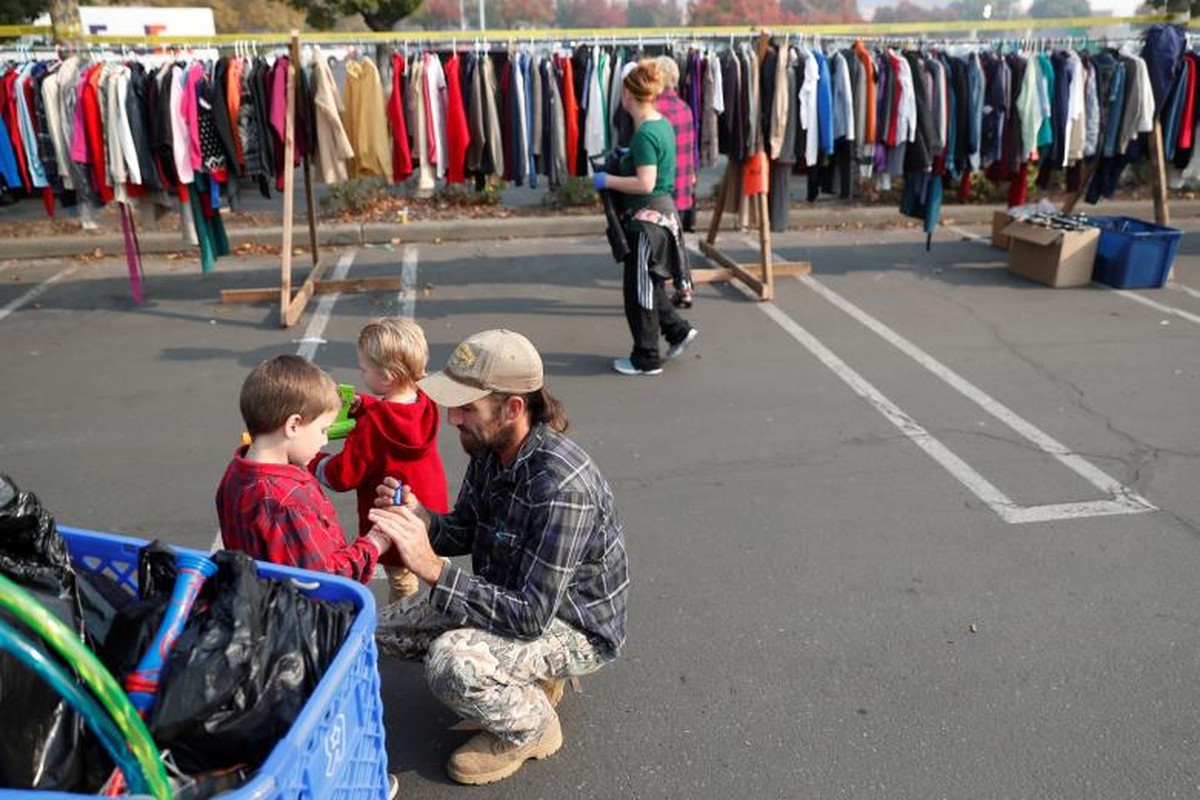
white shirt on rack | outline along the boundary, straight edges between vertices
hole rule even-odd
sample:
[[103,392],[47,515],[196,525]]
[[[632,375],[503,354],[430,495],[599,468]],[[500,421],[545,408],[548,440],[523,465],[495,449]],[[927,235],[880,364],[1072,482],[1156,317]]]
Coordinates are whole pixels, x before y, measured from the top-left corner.
[[430,144],[431,148],[431,160],[436,163],[436,178],[444,178],[446,174],[446,93],[447,89],[444,73],[440,60],[436,54],[428,53],[425,59],[425,77],[429,103],[430,122],[433,132],[433,140]]
[[804,80],[798,92],[801,126],[807,133],[805,144],[805,162],[807,166],[816,165],[818,156],[818,138],[817,128],[818,124],[817,103],[816,97],[819,81],[817,60],[809,48],[800,48],[804,61]]

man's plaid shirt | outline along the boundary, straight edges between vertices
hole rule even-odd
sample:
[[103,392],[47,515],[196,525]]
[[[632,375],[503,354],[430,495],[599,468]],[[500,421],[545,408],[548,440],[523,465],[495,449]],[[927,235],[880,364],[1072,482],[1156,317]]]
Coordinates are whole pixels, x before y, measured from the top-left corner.
[[676,89],[670,88],[663,91],[656,102],[656,108],[673,127],[676,141],[676,170],[674,198],[677,210],[682,212],[694,206],[694,178],[696,169],[697,147],[693,113],[688,105],[678,95]]
[[569,439],[540,424],[533,427],[510,467],[504,468],[495,454],[472,457],[453,509],[446,515],[432,515],[430,538],[435,551],[442,556],[471,554],[473,575],[448,562],[430,596],[431,605],[466,624],[494,633],[528,640],[542,636],[555,616],[583,632],[612,657],[624,644],[628,575],[623,533],[608,484],[587,454]]

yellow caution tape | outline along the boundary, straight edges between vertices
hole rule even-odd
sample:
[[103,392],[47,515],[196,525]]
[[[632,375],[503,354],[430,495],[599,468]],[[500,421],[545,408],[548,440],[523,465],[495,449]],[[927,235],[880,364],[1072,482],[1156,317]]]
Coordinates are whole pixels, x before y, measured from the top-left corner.
[[[872,37],[902,34],[915,35],[973,32],[1010,32],[1018,34],[1047,29],[1074,29],[1147,24],[1172,21],[1172,17],[1162,14],[1119,17],[1079,17],[961,20],[939,22],[851,23],[812,25],[681,27],[669,28],[611,28],[461,31],[309,32],[300,34],[300,43],[400,43],[498,41],[518,42],[549,39],[564,42],[593,40],[599,43],[619,39],[626,42],[640,38],[688,40],[702,38],[755,36],[767,31],[773,35]],[[268,44],[288,44],[292,34],[246,32],[209,35],[125,36],[91,35],[79,37],[85,44],[168,47],[172,45],[213,46],[243,43]],[[0,38],[22,36],[53,36],[52,28],[44,26],[0,26]]]

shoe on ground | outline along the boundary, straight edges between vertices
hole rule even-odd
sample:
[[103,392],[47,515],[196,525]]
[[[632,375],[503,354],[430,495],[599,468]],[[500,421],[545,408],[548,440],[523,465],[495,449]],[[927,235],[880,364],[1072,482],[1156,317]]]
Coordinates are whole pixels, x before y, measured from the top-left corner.
[[671,299],[672,304],[676,307],[683,308],[691,308],[693,305],[693,291],[689,288],[684,288],[676,291],[673,295]]
[[387,567],[386,571],[388,576],[389,590],[389,604],[411,597],[420,591],[420,581],[414,573],[406,568]]
[[692,327],[685,337],[679,342],[670,346],[666,353],[667,360],[674,360],[682,356],[690,344],[694,341],[698,334],[698,329]]
[[517,772],[527,759],[543,759],[557,752],[562,744],[561,728],[557,715],[553,715],[546,727],[538,737],[524,745],[517,745],[507,742],[489,731],[481,731],[452,753],[447,765],[447,774],[457,783],[471,785],[486,784],[501,780]]
[[552,678],[540,681],[538,681],[552,707],[557,708],[564,694],[566,683],[566,679],[556,678]]
[[662,367],[644,370],[637,368],[632,362],[630,358],[618,358],[613,361],[613,368],[620,374],[633,376],[644,375],[657,375],[663,372]]
[[389,773],[387,776],[387,800],[396,800],[399,795],[399,782],[398,777],[394,774]]

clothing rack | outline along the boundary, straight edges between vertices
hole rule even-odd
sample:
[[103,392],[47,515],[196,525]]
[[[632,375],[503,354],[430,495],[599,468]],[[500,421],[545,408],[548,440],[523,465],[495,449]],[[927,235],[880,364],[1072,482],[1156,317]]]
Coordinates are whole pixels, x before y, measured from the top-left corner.
[[221,303],[251,303],[278,299],[281,327],[290,327],[297,322],[313,295],[353,291],[399,291],[402,279],[394,277],[327,280],[322,278],[328,263],[320,260],[316,228],[315,205],[310,155],[306,154],[302,161],[312,266],[300,289],[293,295],[292,287],[293,231],[294,226],[295,150],[294,129],[298,74],[301,65],[300,38],[298,31],[291,31],[289,47],[289,59],[286,88],[283,195],[283,224],[279,288],[222,290]]
[[[117,46],[136,48],[191,48],[234,47],[252,42],[258,45],[286,44],[290,54],[286,94],[284,202],[280,285],[271,288],[222,291],[222,303],[279,301],[281,326],[290,327],[299,319],[311,296],[340,291],[392,290],[400,288],[399,278],[336,281],[322,280],[324,269],[318,250],[310,157],[304,156],[303,164],[312,268],[297,292],[293,294],[294,131],[297,71],[301,66],[301,37],[304,44],[350,43],[461,50],[543,46],[573,46],[590,45],[627,46],[662,45],[678,48],[732,46],[756,37],[760,58],[772,34],[764,29],[730,28],[511,31],[451,32],[326,33],[302,37],[296,30],[288,34],[229,34],[208,36],[126,37],[82,36],[74,50]],[[1028,31],[1058,27],[1090,27],[1170,21],[1163,14],[1130,17],[934,23],[861,24],[775,27],[776,35],[794,37],[818,47],[841,40],[871,42],[899,47],[1013,46],[1030,48],[1110,43],[1106,37],[1061,36],[1033,37]],[[722,217],[731,199],[741,197],[741,163],[728,161],[721,183],[722,189],[701,250],[718,268],[694,271],[697,282],[740,279],[762,299],[772,299],[775,275],[806,274],[812,270],[808,262],[773,263],[765,184],[748,196],[758,216],[760,259],[756,265],[739,263],[722,252],[716,245]],[[1150,139],[1156,220],[1163,225],[1169,220],[1166,191],[1161,125],[1157,120]],[[1025,31],[1024,36],[979,38],[978,31]],[[1064,210],[1071,211],[1082,195],[1082,190],[1068,199]],[[9,45],[24,53],[38,49],[38,44]],[[960,32],[968,34],[963,39],[928,35]],[[18,29],[21,36],[38,35],[28,26]],[[0,37],[14,30],[0,27]],[[1088,169],[1087,186],[1096,162]]]

